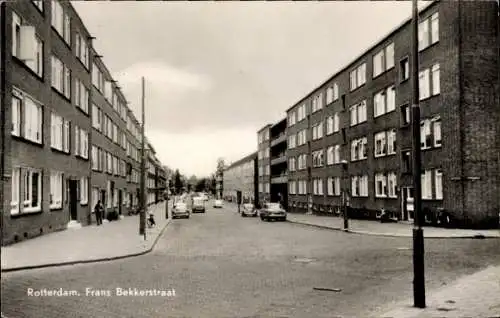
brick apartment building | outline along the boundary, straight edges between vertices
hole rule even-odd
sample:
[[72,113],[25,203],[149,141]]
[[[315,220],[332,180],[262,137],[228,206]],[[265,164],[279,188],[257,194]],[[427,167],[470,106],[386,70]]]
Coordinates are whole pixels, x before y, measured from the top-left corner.
[[91,217],[92,208],[98,199],[103,200],[107,212],[126,213],[138,203],[140,144],[139,124],[126,104],[126,99],[92,46],[92,38],[69,1],[34,1],[8,1],[1,4],[0,23],[1,27],[1,129],[0,134],[2,187],[0,192],[2,207],[2,245],[8,244],[72,226],[88,225],[94,221]]
[[[289,206],[292,211],[324,213],[337,213],[342,203],[342,194],[345,189],[353,217],[374,217],[379,210],[384,209],[400,219],[411,221],[413,214],[410,113],[411,84],[410,61],[410,19],[393,31],[287,110]],[[499,223],[500,203],[500,172],[499,31],[498,3],[494,1],[444,1],[430,3],[419,14],[419,42],[422,169],[422,206],[427,222],[451,222],[458,227],[497,227]]]
[[223,198],[232,202],[237,202],[237,192],[240,191],[243,204],[244,203],[255,203],[258,196],[257,190],[258,184],[258,169],[257,152],[255,152],[242,158],[228,166],[224,171],[223,176],[223,182],[224,186],[223,191]]
[[271,176],[270,167],[270,132],[271,124],[267,124],[257,132],[258,140],[258,202],[270,201],[270,174]]

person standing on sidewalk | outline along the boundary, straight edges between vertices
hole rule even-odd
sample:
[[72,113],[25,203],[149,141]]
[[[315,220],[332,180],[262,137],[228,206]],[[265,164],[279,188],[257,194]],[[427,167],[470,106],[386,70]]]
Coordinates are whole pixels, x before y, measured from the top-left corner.
[[94,209],[94,212],[96,216],[96,221],[97,225],[101,225],[102,224],[102,220],[103,208],[102,204],[100,200],[99,199]]

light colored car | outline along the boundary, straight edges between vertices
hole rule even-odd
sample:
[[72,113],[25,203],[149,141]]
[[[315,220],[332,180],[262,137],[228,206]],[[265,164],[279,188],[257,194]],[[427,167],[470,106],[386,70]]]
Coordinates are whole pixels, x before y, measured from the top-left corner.
[[201,197],[195,197],[193,198],[192,207],[192,212],[194,213],[198,212],[203,213],[205,213],[205,200]]
[[244,203],[241,210],[241,216],[244,217],[248,216],[257,217],[257,211],[252,203]]
[[216,199],[215,201],[214,199],[213,207],[216,208],[222,208],[223,206],[222,200],[218,199]]
[[172,212],[172,218],[174,219],[180,217],[189,218],[190,216],[190,212],[186,203],[184,202],[179,202],[175,204],[173,209]]
[[282,208],[280,203],[264,203],[264,204],[263,208],[259,210],[259,215],[262,221],[277,220],[286,221],[287,214],[285,210]]

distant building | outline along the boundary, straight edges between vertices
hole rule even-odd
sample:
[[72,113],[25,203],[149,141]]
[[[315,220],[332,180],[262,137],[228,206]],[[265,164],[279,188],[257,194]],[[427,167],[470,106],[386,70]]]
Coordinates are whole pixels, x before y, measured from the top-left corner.
[[258,198],[259,202],[267,201],[271,201],[271,196],[270,177],[271,173],[270,168],[270,132],[271,124],[267,124],[257,132],[258,144],[258,150],[257,155],[258,159]]
[[226,168],[225,168],[223,176],[223,198],[228,201],[237,202],[237,195],[238,191],[241,192],[242,200],[243,203],[255,203],[255,200],[258,195],[256,191],[257,177],[257,153],[255,152],[233,163]]

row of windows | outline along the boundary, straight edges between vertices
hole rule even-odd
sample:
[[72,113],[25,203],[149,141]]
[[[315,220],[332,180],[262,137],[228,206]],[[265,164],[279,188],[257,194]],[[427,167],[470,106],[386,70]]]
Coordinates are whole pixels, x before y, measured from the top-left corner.
[[[34,72],[40,77],[43,77],[43,63],[44,59],[43,44],[34,27],[29,25],[17,14],[13,12],[12,35],[12,55],[23,62]],[[88,115],[89,101],[89,89],[77,78],[74,79],[75,83],[74,93],[71,87],[72,77],[70,68],[66,65],[57,56],[51,55],[51,83],[53,88],[69,99],[74,95],[74,99],[75,105]],[[112,86],[112,81],[105,81],[102,74],[94,63],[92,76],[93,84],[100,90],[122,119],[127,122],[127,127],[132,134],[137,138],[140,136],[139,129],[133,122],[128,113],[128,110],[124,102],[120,101]],[[69,17],[64,11],[59,2],[55,1],[55,8],[52,12],[53,26],[60,35],[69,34],[66,30],[67,27],[59,21],[69,21]],[[77,33],[75,48],[77,58],[83,63],[85,67],[89,68],[90,59],[89,46],[81,34]],[[69,39],[66,43],[70,44]]]
[[[43,174],[41,169],[30,168],[26,167],[13,167],[11,183],[12,187],[11,196],[11,204],[10,211],[11,215],[23,214],[40,212],[42,209],[42,182]],[[58,171],[51,171],[49,175],[50,179],[49,188],[49,205],[50,209],[58,209],[62,208],[63,202],[68,202],[69,193],[67,183],[63,173]],[[88,177],[82,177],[79,181],[77,191],[81,206],[88,204]]]
[[270,132],[269,129],[266,129],[266,130],[259,133],[258,136],[258,143],[260,144],[264,142],[265,141],[269,140],[270,136]]
[[[126,191],[126,189],[122,189],[122,198],[123,198],[122,202],[123,206],[130,208],[138,204],[138,197]],[[113,187],[113,190],[109,192],[106,192],[106,204],[107,208],[111,208],[113,204],[114,208],[118,207],[118,203],[119,189]],[[94,207],[100,199],[101,188],[100,190],[98,187],[92,187],[91,194],[92,206]]]
[[270,149],[268,148],[264,149],[266,150],[262,150],[258,151],[258,159],[261,160],[259,159],[269,158],[270,156]]
[[270,175],[270,166],[268,165],[264,166],[260,166],[258,172],[259,172],[259,176]]
[[[443,186],[442,182],[443,176],[441,169],[427,169],[422,172],[421,179],[422,199],[427,200],[443,200]],[[376,198],[398,198],[397,189],[397,181],[398,177],[396,172],[379,172],[374,175],[374,190]],[[368,175],[361,175],[359,176],[352,176],[350,180],[351,186],[351,195],[354,197],[368,197]],[[327,195],[332,196],[341,196],[341,181],[340,177],[326,177]],[[303,180],[290,180],[288,184],[290,194],[298,194],[303,195],[307,194],[307,181]],[[312,195],[324,195],[323,187],[325,179],[321,178],[312,178]]]
[[113,155],[109,152],[97,146],[93,145],[91,150],[92,156],[91,164],[92,166],[92,170],[96,171],[105,172],[109,174],[113,174],[117,176],[125,177],[132,172],[129,166],[129,171],[127,171],[127,165],[125,160],[119,158]]

